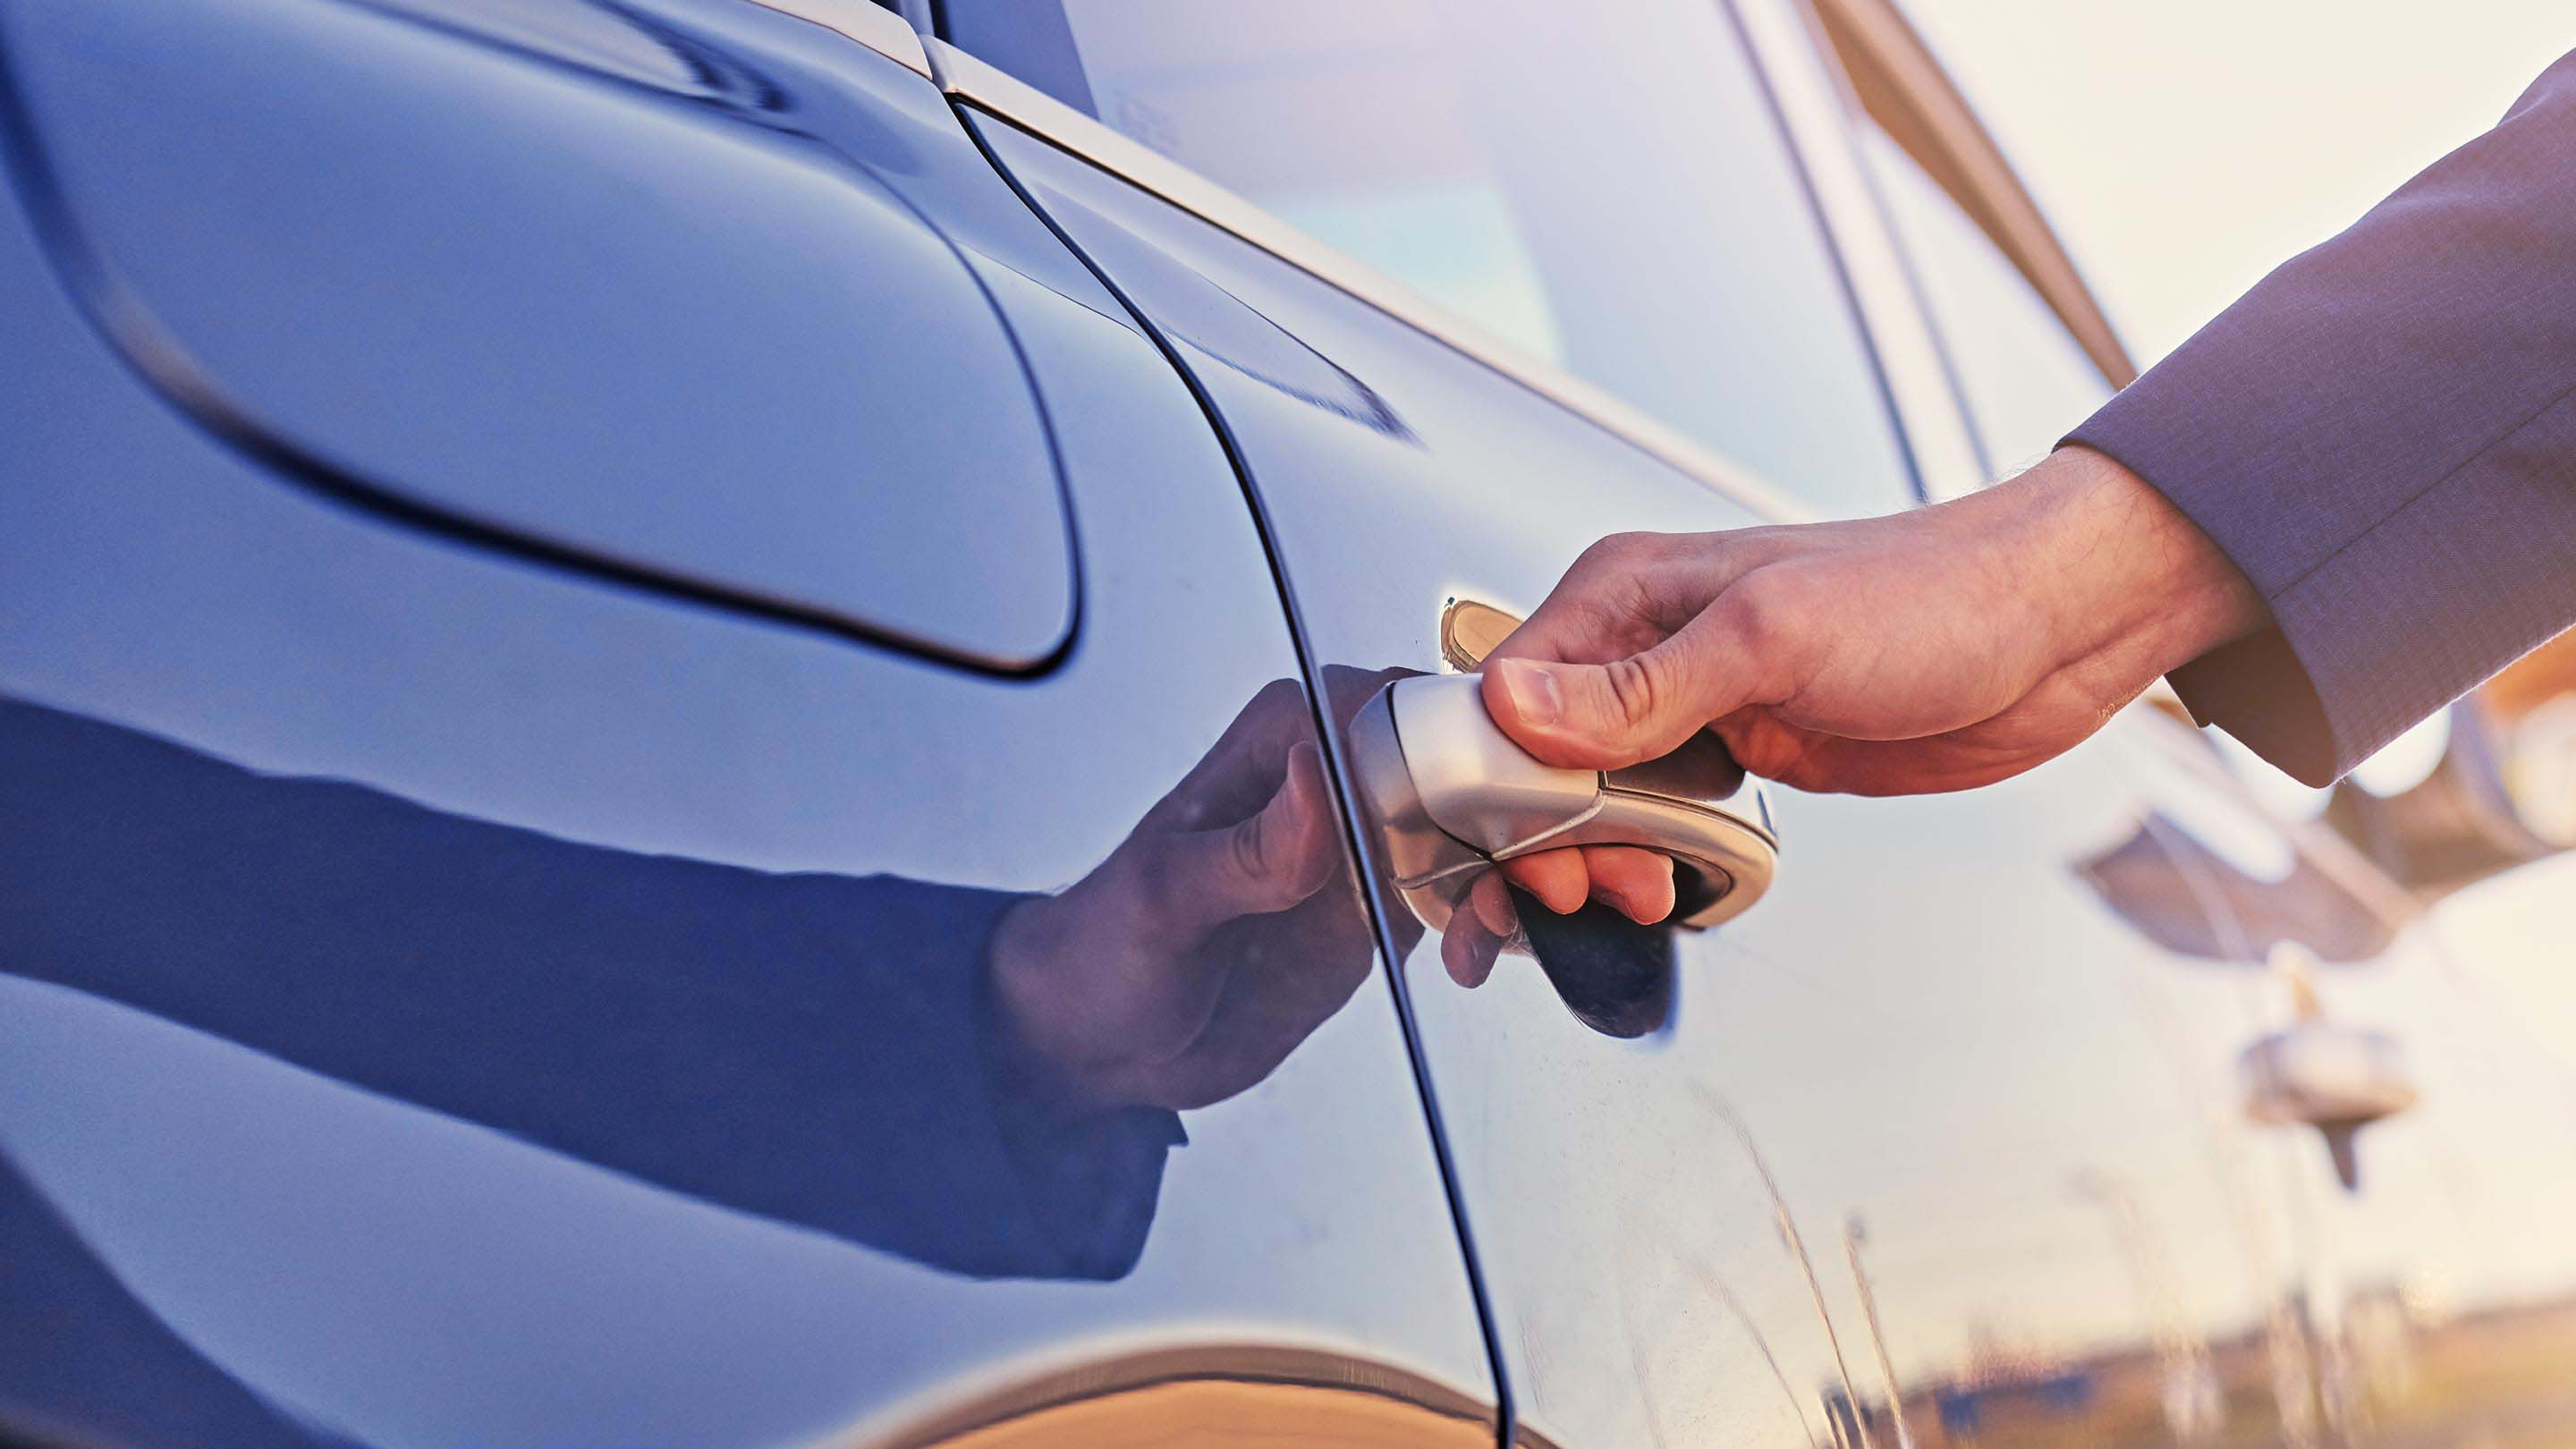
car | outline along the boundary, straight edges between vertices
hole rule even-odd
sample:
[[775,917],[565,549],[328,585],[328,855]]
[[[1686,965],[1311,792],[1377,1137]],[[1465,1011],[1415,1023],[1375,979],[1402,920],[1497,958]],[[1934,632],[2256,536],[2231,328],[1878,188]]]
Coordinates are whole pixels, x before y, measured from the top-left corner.
[[[1605,777],[1543,771],[1499,741],[1462,680],[1579,556],[1651,552],[1656,534],[1888,512],[1962,494],[2039,455],[2134,370],[2098,300],[1933,53],[1887,0],[1232,6],[1129,0],[4,0],[0,49],[0,1441],[175,1446],[1747,1445],[2561,1443],[2576,1430],[2576,1197],[2565,651],[2538,655],[2332,792],[2303,791],[2150,696],[2061,760],[1985,791],[1894,802],[1767,791],[1712,762]],[[1582,837],[1649,845],[1680,862],[1678,925],[1500,896],[1493,860]]]

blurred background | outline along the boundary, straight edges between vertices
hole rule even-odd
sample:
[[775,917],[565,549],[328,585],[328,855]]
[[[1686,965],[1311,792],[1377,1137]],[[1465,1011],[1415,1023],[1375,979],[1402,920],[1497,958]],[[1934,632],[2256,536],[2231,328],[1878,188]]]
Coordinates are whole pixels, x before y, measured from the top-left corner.
[[2332,234],[2443,153],[2490,126],[2550,61],[2576,47],[2576,7],[2565,0],[2457,0],[2437,6],[2388,0],[2163,0],[2159,3],[2067,3],[2063,0],[1912,0],[1908,13],[1982,115],[2074,253],[2142,368],[2162,356],[2280,261]]

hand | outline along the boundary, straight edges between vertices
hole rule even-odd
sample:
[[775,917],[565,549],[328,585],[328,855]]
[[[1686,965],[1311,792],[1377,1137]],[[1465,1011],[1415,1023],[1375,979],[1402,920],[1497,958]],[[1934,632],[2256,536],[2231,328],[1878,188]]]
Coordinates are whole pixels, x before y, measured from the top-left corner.
[[2027,771],[2087,737],[2164,672],[2264,624],[2261,599],[2212,543],[2143,481],[2103,455],[2066,447],[2013,481],[1954,502],[1882,518],[1693,535],[1620,534],[1589,548],[1530,619],[1497,649],[1484,670],[1483,699],[1499,725],[1542,761],[1571,767],[1616,768],[1668,753],[1703,728],[1713,728],[1745,769],[1803,790],[1881,795],[1960,790]]
[[1100,865],[1064,892],[1020,903],[998,923],[989,954],[997,1012],[1013,1064],[1073,1112],[1131,1105],[1194,1109],[1230,1096],[1260,1080],[1365,980],[1376,955],[1346,859],[1304,689],[1284,679],[1261,690],[1204,756]]

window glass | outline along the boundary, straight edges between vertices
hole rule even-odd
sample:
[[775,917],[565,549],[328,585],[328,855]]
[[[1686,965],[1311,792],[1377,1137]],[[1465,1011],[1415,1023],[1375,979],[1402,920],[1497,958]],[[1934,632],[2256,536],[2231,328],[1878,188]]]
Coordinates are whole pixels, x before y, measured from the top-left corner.
[[[1836,514],[1887,511],[1910,497],[1905,464],[1827,245],[1751,66],[1719,6],[1700,0],[1620,0],[1606,8],[1511,0],[1428,0],[1397,7],[1339,0],[1285,6],[1179,0],[1065,0],[1063,11],[1085,85],[1049,85],[1120,129],[1540,358],[1591,381]],[[1060,67],[1061,52],[1024,39],[1032,28],[997,24],[1009,0],[950,0],[950,33],[1036,84]]]
[[1892,217],[1908,249],[1963,393],[1989,467],[2000,476],[2034,463],[2110,394],[2107,383],[2054,312],[1967,213],[1882,130],[1865,126],[1862,144]]

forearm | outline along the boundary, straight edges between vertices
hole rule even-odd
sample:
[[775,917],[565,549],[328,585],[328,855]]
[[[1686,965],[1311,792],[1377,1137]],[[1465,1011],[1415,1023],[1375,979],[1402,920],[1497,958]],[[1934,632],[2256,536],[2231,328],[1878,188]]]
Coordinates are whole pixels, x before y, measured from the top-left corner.
[[2323,783],[2576,617],[2576,288],[2576,189],[2565,185],[2567,158],[2576,154],[2576,56],[2543,75],[2501,125],[2435,164],[2341,235],[2284,265],[2070,436],[2134,469],[2199,526],[2250,580],[2267,610],[2267,626],[2178,670],[2173,682],[2195,711],[2310,783]]

